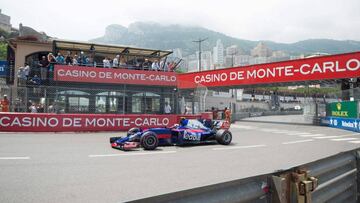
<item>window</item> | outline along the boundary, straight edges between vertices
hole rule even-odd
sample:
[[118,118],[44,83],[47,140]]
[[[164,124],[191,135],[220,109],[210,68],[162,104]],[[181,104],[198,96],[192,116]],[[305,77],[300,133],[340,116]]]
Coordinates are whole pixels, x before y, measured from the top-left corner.
[[160,113],[160,96],[161,95],[150,92],[146,92],[145,94],[146,98],[146,113]]
[[75,90],[66,90],[68,91],[63,91],[59,92],[59,94],[74,95],[90,95],[90,94],[83,91]]
[[132,103],[131,112],[134,113],[142,113],[142,101],[144,94],[142,93],[135,93],[137,94],[133,94],[132,99]]
[[95,105],[95,112],[98,113],[106,113],[106,101],[107,97],[105,96],[96,96]]
[[110,97],[109,100],[109,112],[117,112],[118,110],[118,101],[119,99],[115,97]]
[[68,97],[69,103],[69,112],[88,112],[89,110],[89,98],[85,97]]

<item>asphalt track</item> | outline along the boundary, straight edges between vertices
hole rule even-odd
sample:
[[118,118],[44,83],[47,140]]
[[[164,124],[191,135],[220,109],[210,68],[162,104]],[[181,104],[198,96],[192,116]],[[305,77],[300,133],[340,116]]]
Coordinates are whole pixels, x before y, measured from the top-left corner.
[[323,158],[328,156],[360,147],[360,134],[332,128],[299,124],[303,116],[271,116],[267,117],[252,118],[233,124],[231,130],[233,134],[233,142],[230,146],[210,145],[179,147],[174,146],[160,147],[154,151],[135,150],[130,152],[124,152],[112,149],[109,144],[109,137],[125,133],[0,133],[0,202],[121,202],[223,182],[276,171],[286,169]]

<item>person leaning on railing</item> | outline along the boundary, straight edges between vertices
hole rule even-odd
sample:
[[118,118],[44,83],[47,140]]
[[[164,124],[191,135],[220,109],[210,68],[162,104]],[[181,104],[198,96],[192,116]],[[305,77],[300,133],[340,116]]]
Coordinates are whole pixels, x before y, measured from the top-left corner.
[[74,56],[72,59],[72,64],[73,66],[77,66],[78,64],[78,57],[79,56],[75,55]]
[[39,63],[40,70],[40,74],[41,80],[45,80],[43,81],[47,80],[48,69],[49,69],[50,64],[46,56],[42,56],[42,58]]
[[115,55],[117,56],[113,59],[112,66],[114,68],[118,68],[119,66],[119,62],[120,56],[119,55]]
[[65,57],[65,64],[68,65],[72,65],[72,58],[69,52],[68,52]]
[[49,62],[49,78],[53,79],[54,66],[57,62],[57,61],[53,54],[51,53],[49,53],[47,57]]
[[151,65],[148,59],[146,58],[143,64],[142,63],[143,70],[149,70],[150,69],[150,65]]

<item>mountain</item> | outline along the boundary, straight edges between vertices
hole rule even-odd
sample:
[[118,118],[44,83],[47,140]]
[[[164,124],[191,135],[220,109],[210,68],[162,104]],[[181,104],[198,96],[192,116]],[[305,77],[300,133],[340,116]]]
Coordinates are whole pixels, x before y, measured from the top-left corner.
[[[89,41],[94,42],[116,44],[146,48],[166,50],[178,48],[182,49],[183,55],[194,54],[198,49],[198,43],[192,42],[201,38],[207,38],[207,40],[202,43],[202,51],[211,50],[216,45],[216,41],[220,39],[225,47],[236,45],[245,53],[250,53],[250,50],[256,46],[261,41],[253,41],[235,38],[227,35],[200,27],[177,25],[162,25],[157,23],[141,22],[135,22],[126,27],[120,25],[114,24],[107,26],[104,36]],[[343,41],[327,39],[310,39],[308,40],[301,41],[294,43],[278,43],[270,41],[263,41],[268,47],[274,51],[281,50],[293,54],[308,54],[316,52],[323,52],[332,54],[339,53],[358,51],[360,50],[360,41],[347,40]]]

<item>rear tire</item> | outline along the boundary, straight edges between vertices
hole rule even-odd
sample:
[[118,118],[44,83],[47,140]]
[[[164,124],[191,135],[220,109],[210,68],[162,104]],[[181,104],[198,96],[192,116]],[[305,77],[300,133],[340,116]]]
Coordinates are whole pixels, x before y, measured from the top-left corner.
[[145,132],[140,139],[140,143],[142,147],[146,150],[153,150],[157,148],[159,141],[156,134],[153,132],[152,132],[148,131],[150,132]]
[[230,131],[226,130],[220,130],[216,132],[216,139],[219,144],[225,145],[229,145],[231,143],[232,139],[232,133]]

